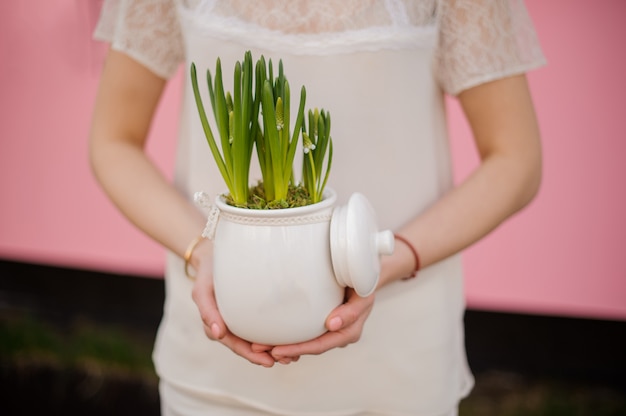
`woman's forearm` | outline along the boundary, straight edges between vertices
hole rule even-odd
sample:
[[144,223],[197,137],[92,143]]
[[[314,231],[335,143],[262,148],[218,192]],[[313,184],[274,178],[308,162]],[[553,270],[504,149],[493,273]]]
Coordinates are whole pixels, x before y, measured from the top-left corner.
[[197,209],[184,198],[164,177],[161,173],[146,156],[141,148],[123,141],[103,141],[92,144],[91,155],[92,167],[96,177],[104,190],[121,212],[137,227],[165,247],[182,256],[188,243],[202,230],[204,218]]
[[[419,254],[422,268],[455,254],[478,241],[530,202],[538,191],[541,179],[541,151],[538,126],[525,78],[521,76],[498,81],[475,89],[460,98],[475,138],[482,162],[469,177],[409,223],[398,232],[410,241]],[[410,274],[414,264],[412,253],[402,242],[397,242],[395,255],[383,260],[385,265],[381,285]]]
[[90,161],[94,174],[106,193],[126,217],[141,230],[169,249],[180,255],[184,253],[187,245],[202,230],[203,219],[199,211],[176,190],[163,176],[144,152],[145,145],[154,114],[166,82],[123,53],[111,49],[105,62],[95,106],[90,137]]
[[[505,157],[494,157],[486,161],[462,184],[450,192],[421,215],[401,230],[402,234],[413,242],[420,254],[421,266],[425,267],[460,251],[476,242],[493,230],[504,221],[523,207],[537,188],[532,178],[535,174],[509,171],[509,162]],[[528,197],[521,198],[522,193]]]

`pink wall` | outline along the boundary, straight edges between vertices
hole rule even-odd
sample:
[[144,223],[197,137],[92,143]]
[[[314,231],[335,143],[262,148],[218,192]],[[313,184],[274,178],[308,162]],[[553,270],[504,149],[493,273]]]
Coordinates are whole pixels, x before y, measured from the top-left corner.
[[[105,51],[104,45],[91,41],[91,35],[98,16],[100,2],[80,0],[32,0],[21,2],[0,2],[0,118],[0,187],[2,198],[0,221],[0,256],[4,258],[158,276],[162,268],[162,249],[128,225],[96,186],[87,163],[87,136],[99,73]],[[171,171],[174,144],[164,138],[176,136],[176,119],[160,117],[154,129],[156,133],[150,144],[150,151],[166,171]],[[175,114],[177,91],[174,87],[160,109],[166,113]]]
[[[625,106],[620,100],[626,92],[626,49],[618,45],[626,38],[626,28],[621,21],[626,14],[626,3],[621,0],[586,1],[580,0],[527,1],[550,65],[529,75],[543,132],[545,151],[545,176],[540,195],[530,207],[465,254],[468,304],[475,308],[563,315],[626,319],[626,272],[620,261],[626,242],[626,193],[625,189],[626,165],[620,159],[626,156],[626,143],[621,123]],[[90,174],[86,159],[89,122],[104,47],[89,40],[97,17],[98,1],[73,0],[0,2],[0,254],[0,258],[152,276],[162,275],[163,251],[129,225],[100,192]],[[171,172],[176,119],[164,115],[175,113],[179,97],[180,75],[169,87],[148,150],[165,172]],[[477,163],[467,128],[455,101],[450,100],[450,124],[458,179],[463,177]]]
[[[539,196],[528,209],[466,253],[467,285],[466,291],[469,305],[477,308],[617,318],[626,319],[626,269],[621,262],[626,248],[626,163],[626,137],[622,122],[626,113],[626,50],[621,43],[626,37],[626,2],[619,0],[593,2],[581,0],[527,1],[549,65],[528,75],[541,125],[544,147],[544,182]],[[466,125],[460,121],[457,103],[451,103],[452,119],[451,123],[458,176],[463,177],[474,164],[467,156],[472,153]]]

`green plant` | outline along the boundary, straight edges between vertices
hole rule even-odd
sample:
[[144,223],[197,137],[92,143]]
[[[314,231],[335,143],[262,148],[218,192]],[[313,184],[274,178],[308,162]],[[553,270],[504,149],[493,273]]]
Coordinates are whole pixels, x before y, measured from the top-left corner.
[[[323,192],[329,176],[332,159],[333,149],[330,134],[330,114],[323,110],[319,111],[316,109],[313,111],[309,111],[309,134],[307,134],[303,124],[303,143],[305,156],[303,162],[303,180],[304,186],[311,197],[313,203],[319,202],[322,198]],[[326,165],[324,170],[324,160],[328,150],[328,156]]]
[[232,197],[237,205],[245,205],[248,198],[248,179],[252,147],[258,126],[259,101],[255,99],[252,93],[252,60],[250,52],[245,54],[243,65],[239,62],[236,63],[234,73],[234,100],[229,91],[225,93],[223,84],[221,63],[218,57],[216,65],[214,84],[210,73],[207,69],[207,80],[211,104],[220,138],[221,152],[216,142],[209,124],[199,90],[195,65],[191,64],[191,77],[194,95],[203,129],[216,163]]
[[[213,157],[229,191],[229,201],[234,205],[242,207],[277,208],[304,205],[320,201],[327,181],[332,159],[332,140],[330,136],[330,115],[326,111],[309,110],[309,133],[307,133],[305,120],[306,88],[301,88],[298,109],[292,129],[291,124],[291,95],[290,86],[284,72],[282,60],[278,66],[278,73],[275,78],[271,59],[267,63],[263,56],[257,61],[253,72],[252,55],[247,51],[242,62],[235,63],[233,94],[224,90],[220,58],[216,61],[215,78],[207,69],[207,80],[210,100],[219,136],[219,147],[215,138],[206,114],[198,84],[195,64],[191,64],[191,80],[195,99],[202,126]],[[249,176],[253,147],[255,147],[261,170],[262,178],[260,185],[250,189]],[[303,141],[302,146],[304,153],[302,183],[297,183],[294,176],[293,165],[300,137]],[[324,160],[328,150],[328,160],[323,170]]]

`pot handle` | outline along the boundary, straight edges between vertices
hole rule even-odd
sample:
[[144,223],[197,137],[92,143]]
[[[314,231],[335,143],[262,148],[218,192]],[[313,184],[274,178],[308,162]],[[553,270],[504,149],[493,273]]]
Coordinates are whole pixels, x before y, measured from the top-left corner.
[[210,240],[214,240],[215,233],[219,219],[220,211],[218,207],[211,203],[211,200],[208,194],[204,192],[196,192],[194,195],[194,201],[204,212],[207,216],[207,222],[201,236]]

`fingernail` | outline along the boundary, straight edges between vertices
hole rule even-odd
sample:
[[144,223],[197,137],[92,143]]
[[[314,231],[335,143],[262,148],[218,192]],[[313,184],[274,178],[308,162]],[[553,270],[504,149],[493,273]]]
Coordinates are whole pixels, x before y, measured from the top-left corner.
[[342,324],[342,319],[339,317],[333,317],[329,322],[329,330],[331,331],[335,331],[341,328]]

